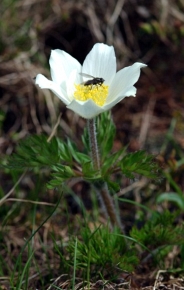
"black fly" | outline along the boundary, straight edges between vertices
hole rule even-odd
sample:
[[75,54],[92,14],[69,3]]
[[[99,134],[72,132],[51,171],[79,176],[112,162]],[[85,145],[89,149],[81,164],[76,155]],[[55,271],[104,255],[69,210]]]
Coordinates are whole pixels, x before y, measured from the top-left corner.
[[93,77],[93,76],[83,73],[80,73],[80,75],[81,75],[88,78],[92,78],[92,79],[82,83],[84,86],[90,86],[97,85],[101,85],[103,84],[105,80],[102,78]]

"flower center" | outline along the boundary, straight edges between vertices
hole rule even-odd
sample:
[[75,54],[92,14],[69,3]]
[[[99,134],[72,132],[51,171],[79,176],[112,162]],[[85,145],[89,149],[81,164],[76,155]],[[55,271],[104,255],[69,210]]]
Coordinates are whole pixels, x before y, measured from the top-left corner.
[[76,91],[74,92],[74,96],[76,100],[82,101],[84,102],[90,99],[91,99],[99,106],[103,106],[105,103],[108,93],[109,86],[103,84],[91,85],[87,85],[77,84],[79,85],[75,85]]

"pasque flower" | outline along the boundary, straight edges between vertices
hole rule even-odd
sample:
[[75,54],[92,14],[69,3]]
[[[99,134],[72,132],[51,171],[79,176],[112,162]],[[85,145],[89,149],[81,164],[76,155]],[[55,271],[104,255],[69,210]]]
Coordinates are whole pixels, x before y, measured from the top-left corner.
[[116,59],[114,49],[113,47],[100,43],[96,43],[85,59],[83,65],[82,65],[74,58],[64,51],[58,49],[52,50],[49,62],[50,63],[51,75],[52,81],[40,74],[37,75],[36,82],[42,89],[49,89],[69,108],[84,118],[89,119],[93,118],[101,113],[110,109],[119,102],[126,97],[136,95],[136,89],[134,85],[137,81],[140,75],[140,69],[147,65],[137,62],[130,66],[124,68],[117,72],[116,71]]

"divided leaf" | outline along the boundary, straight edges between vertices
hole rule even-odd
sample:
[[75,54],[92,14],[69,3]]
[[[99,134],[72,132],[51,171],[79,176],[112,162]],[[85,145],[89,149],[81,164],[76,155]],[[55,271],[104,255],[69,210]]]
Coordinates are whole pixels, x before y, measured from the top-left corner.
[[139,152],[129,153],[121,159],[118,164],[120,167],[123,174],[129,178],[134,178],[134,174],[139,174],[149,178],[153,178],[157,177],[158,171],[158,166],[153,160],[154,156],[153,155],[149,155],[144,151],[137,151]]
[[113,146],[116,131],[115,127],[110,111],[109,111],[100,115],[98,119],[97,120],[97,136],[100,152],[102,163],[105,161],[107,156],[110,152]]
[[20,170],[31,168],[47,167],[52,165],[58,162],[59,160],[58,147],[58,143],[56,138],[52,138],[51,142],[47,142],[47,138],[43,135],[38,135],[40,136],[34,135],[36,136],[30,136],[24,140],[17,146],[16,151],[13,155],[8,158],[8,162],[5,168]]

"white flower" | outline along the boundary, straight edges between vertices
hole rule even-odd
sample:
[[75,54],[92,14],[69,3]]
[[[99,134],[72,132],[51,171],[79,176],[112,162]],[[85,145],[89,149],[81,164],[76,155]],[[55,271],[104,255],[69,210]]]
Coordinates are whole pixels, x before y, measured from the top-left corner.
[[[49,62],[50,63],[52,82],[39,73],[36,78],[36,83],[43,89],[50,89],[55,95],[59,97],[66,106],[81,116],[87,119],[93,118],[101,113],[110,109],[119,102],[126,97],[136,95],[136,88],[133,86],[137,81],[140,75],[140,69],[146,65],[138,62],[133,64],[133,65],[122,69],[116,73],[116,59],[114,49],[113,47],[97,42],[87,56],[82,65],[74,58],[64,51],[58,49],[52,50]],[[98,78],[102,78],[105,82],[94,84],[86,84],[86,82],[93,79],[91,76]],[[91,75],[87,77],[83,74]]]

